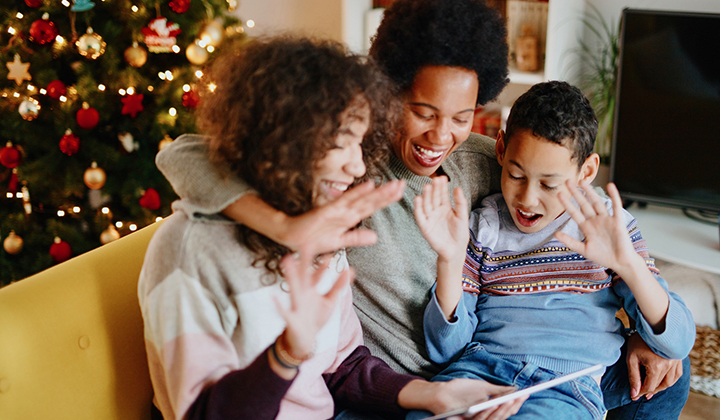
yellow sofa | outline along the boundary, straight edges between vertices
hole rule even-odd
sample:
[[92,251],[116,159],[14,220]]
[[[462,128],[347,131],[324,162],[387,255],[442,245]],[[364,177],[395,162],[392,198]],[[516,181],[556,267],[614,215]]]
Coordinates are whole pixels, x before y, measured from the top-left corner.
[[76,420],[149,419],[152,393],[143,338],[143,325],[137,297],[137,282],[148,242],[161,221],[106,245],[74,258],[28,278],[0,289],[0,420]]

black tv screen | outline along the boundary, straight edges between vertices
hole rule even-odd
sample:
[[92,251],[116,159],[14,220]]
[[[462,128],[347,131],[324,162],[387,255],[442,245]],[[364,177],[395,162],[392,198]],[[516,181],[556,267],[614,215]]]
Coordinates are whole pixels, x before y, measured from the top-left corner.
[[703,14],[624,9],[620,34],[620,55],[610,179],[616,184],[624,200],[657,203],[693,209],[720,211],[720,14]]

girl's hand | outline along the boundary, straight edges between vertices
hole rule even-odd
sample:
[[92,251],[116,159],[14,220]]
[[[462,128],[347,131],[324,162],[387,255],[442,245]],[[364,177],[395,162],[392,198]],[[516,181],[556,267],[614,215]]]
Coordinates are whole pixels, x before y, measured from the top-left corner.
[[466,249],[469,239],[469,235],[467,202],[460,188],[456,188],[453,193],[455,204],[455,210],[451,205],[448,192],[448,179],[445,175],[434,178],[431,184],[425,185],[422,195],[416,197],[414,201],[415,206],[414,215],[421,232],[430,245],[438,254],[440,258],[446,261],[455,261],[464,262]]
[[[413,380],[401,390],[398,400],[401,407],[412,409],[422,409],[430,411],[435,414],[442,414],[453,410],[470,406],[486,400],[490,398],[507,394],[516,390],[513,386],[500,386],[491,384],[482,380],[460,378],[445,382],[428,382],[424,380]],[[472,416],[472,420],[503,420],[517,413],[527,396],[525,396],[485,410]]]
[[278,311],[286,323],[283,344],[294,359],[304,360],[312,356],[316,336],[319,331],[326,323],[336,307],[339,294],[352,280],[353,276],[352,269],[345,270],[339,277],[333,286],[325,295],[321,295],[317,292],[316,288],[327,268],[329,263],[329,257],[322,258],[318,267],[314,269],[312,263],[314,255],[308,251],[304,251],[299,254],[292,254],[285,256],[281,262],[285,280],[289,286],[290,302],[290,307],[285,309],[275,297],[275,302]]
[[572,218],[578,225],[585,237],[585,241],[580,241],[562,232],[555,233],[555,237],[574,251],[602,266],[610,268],[620,275],[634,265],[637,266],[640,257],[635,251],[629,236],[623,216],[622,202],[615,184],[608,184],[607,189],[613,204],[613,215],[609,214],[605,204],[587,181],[582,181],[580,187],[586,192],[584,196],[573,182],[567,181],[567,187],[578,204],[574,206],[564,192],[559,192],[558,197]]

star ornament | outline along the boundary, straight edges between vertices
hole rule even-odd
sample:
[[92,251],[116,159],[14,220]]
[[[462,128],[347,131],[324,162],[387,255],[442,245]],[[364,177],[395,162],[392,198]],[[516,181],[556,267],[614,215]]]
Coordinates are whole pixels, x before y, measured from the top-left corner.
[[14,79],[17,85],[21,85],[24,80],[30,81],[31,77],[28,71],[30,63],[22,63],[20,60],[20,56],[16,54],[13,62],[5,63],[9,71],[7,78],[10,80]]
[[135,94],[131,95],[128,95],[122,98],[123,107],[121,111],[122,115],[130,115],[134,119],[140,111],[143,111],[144,109],[142,102],[144,95],[142,94]]

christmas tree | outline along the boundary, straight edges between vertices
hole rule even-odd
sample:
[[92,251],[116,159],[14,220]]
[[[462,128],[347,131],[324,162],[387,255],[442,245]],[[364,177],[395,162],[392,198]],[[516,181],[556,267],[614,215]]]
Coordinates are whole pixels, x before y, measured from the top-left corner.
[[171,213],[170,204],[177,197],[154,163],[157,150],[182,133],[195,132],[193,109],[200,100],[196,86],[212,83],[203,79],[202,67],[228,36],[243,36],[240,21],[227,13],[236,7],[236,0],[3,0],[0,4],[0,54],[6,77],[0,77],[0,238],[4,246],[0,253],[0,286],[25,277],[150,224]]

